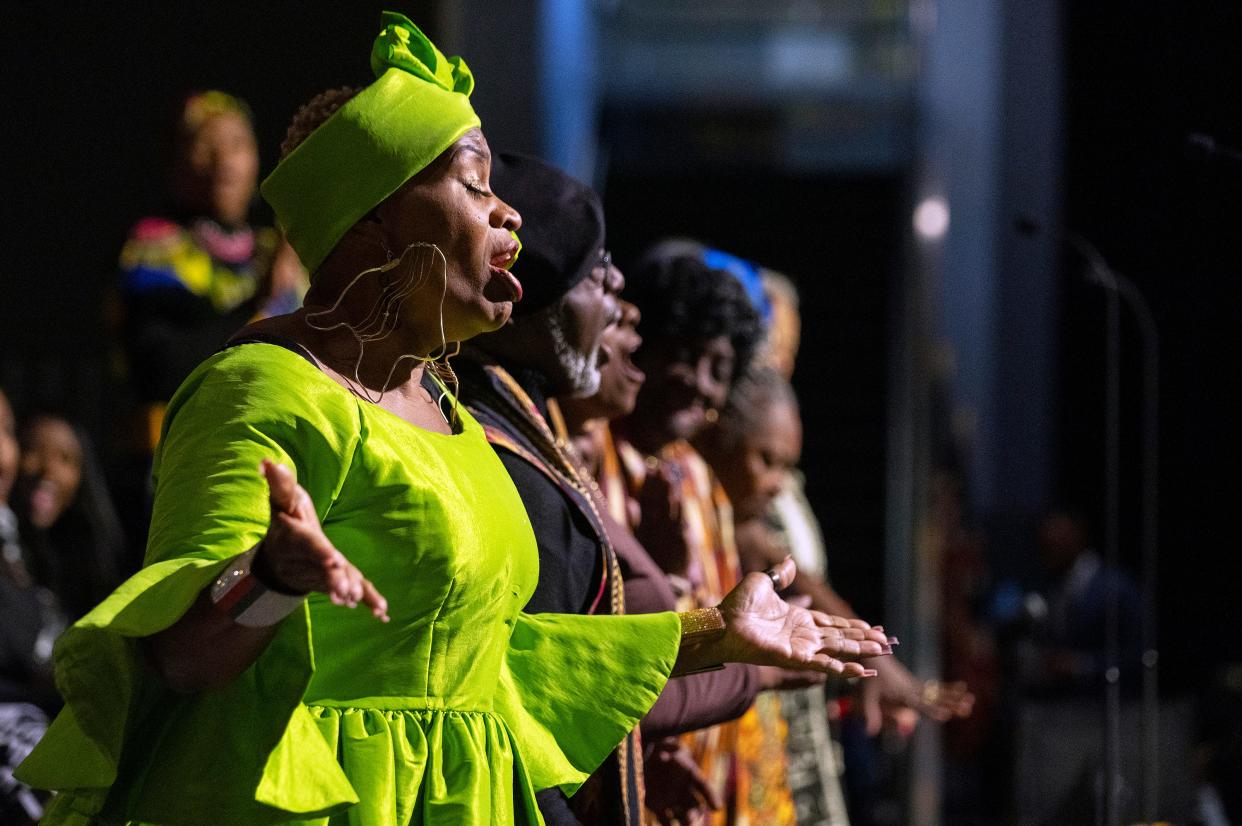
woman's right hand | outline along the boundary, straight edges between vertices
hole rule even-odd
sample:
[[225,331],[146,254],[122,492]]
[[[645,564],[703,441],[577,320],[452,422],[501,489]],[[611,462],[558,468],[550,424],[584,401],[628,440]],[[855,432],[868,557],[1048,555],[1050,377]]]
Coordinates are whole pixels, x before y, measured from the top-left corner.
[[264,458],[260,469],[269,486],[271,517],[269,529],[256,554],[255,567],[261,580],[274,589],[295,593],[320,592],[328,594],[333,603],[349,607],[365,604],[375,617],[385,622],[389,621],[386,599],[331,542],[324,533],[309,494],[295,480],[292,472],[285,466]]
[[718,643],[722,662],[745,662],[761,665],[772,665],[795,670],[819,670],[847,677],[874,677],[875,670],[863,666],[858,660],[891,654],[896,640],[886,636],[882,628],[871,626],[863,620],[830,615],[787,602],[778,595],[778,591],[789,586],[797,573],[793,558],[787,558],[766,573],[749,573],[724,598],[718,607],[725,622],[725,633]]
[[716,607],[724,626],[722,633],[705,640],[690,640],[681,644],[674,675],[689,673],[726,662],[738,662],[796,670],[829,672],[846,677],[875,677],[876,671],[862,665],[859,660],[891,654],[896,640],[887,636],[881,627],[874,627],[861,620],[830,615],[786,602],[777,593],[793,581],[797,569],[792,558],[787,558],[766,573],[750,572]]
[[[366,604],[380,621],[388,621],[386,600],[325,536],[308,493],[295,480],[288,467],[264,459],[259,470],[269,486],[271,517],[268,532],[255,554],[250,572],[268,587],[293,593],[324,592],[338,605]],[[209,585],[176,623],[148,637],[148,649],[168,688],[183,694],[222,688],[237,678],[259,658],[277,632],[278,624],[253,627],[238,623],[213,602]]]

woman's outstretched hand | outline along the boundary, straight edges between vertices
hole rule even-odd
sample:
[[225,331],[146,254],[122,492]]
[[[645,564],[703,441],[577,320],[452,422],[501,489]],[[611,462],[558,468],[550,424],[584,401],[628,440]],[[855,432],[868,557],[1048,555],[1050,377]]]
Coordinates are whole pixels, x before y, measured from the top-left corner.
[[907,738],[921,717],[941,722],[970,716],[976,699],[965,682],[943,682],[935,680],[920,680],[895,659],[881,664],[877,679],[863,686],[855,708],[863,716],[869,736],[876,736],[886,726]]
[[[268,531],[255,553],[250,572],[269,588],[301,595],[313,591],[327,593],[336,604],[353,606],[362,601],[380,621],[388,621],[386,600],[326,538],[308,493],[296,483],[290,469],[265,459],[259,470],[268,482],[272,515]],[[278,623],[253,627],[235,622],[231,615],[214,604],[209,585],[176,622],[146,639],[149,652],[168,688],[184,694],[225,687],[258,660],[277,631]]]
[[349,607],[365,604],[374,616],[384,622],[388,621],[386,599],[331,542],[324,533],[309,495],[294,479],[292,472],[283,465],[264,459],[260,468],[269,486],[271,513],[269,529],[256,555],[255,567],[260,578],[279,590],[298,593],[315,591],[328,594],[333,603]]
[[718,608],[725,622],[725,631],[720,638],[698,645],[690,645],[679,658],[679,673],[705,665],[708,660],[778,666],[796,670],[815,670],[835,673],[845,677],[872,677],[877,672],[860,664],[858,660],[890,654],[895,641],[886,636],[882,628],[871,626],[862,620],[837,617],[785,602],[776,591],[791,584],[797,571],[792,559],[786,559],[766,573],[750,573],[723,599]]

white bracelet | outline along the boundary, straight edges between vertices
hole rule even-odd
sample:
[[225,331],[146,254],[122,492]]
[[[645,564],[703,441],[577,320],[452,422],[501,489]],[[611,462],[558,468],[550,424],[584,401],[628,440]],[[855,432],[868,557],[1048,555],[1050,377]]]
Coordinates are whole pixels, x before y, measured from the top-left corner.
[[234,622],[242,626],[254,628],[271,626],[282,620],[302,605],[306,595],[280,593],[267,587],[251,571],[258,545],[234,558],[212,585],[210,597],[215,607],[230,616]]

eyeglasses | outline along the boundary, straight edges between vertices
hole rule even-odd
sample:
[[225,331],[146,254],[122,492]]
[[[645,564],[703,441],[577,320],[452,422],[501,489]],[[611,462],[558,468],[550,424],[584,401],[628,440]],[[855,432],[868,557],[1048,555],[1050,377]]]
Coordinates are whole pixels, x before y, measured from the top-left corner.
[[617,295],[622,291],[625,282],[623,276],[613,263],[611,253],[605,249],[601,253],[593,267],[591,278],[598,281],[606,293]]

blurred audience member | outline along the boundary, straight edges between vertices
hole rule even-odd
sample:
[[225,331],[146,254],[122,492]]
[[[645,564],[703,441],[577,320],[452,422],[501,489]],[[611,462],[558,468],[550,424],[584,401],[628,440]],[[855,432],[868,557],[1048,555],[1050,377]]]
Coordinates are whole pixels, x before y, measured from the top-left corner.
[[946,728],[945,743],[949,754],[965,759],[977,756],[993,720],[997,674],[995,643],[990,632],[978,616],[979,607],[986,599],[989,583],[989,572],[982,535],[968,528],[964,520],[961,484],[952,474],[942,474],[933,479],[930,528],[939,563],[941,648],[944,672],[947,678],[967,682],[978,699],[968,721],[956,721]]
[[[152,493],[149,486],[150,461],[159,438],[166,401],[195,366],[219,349],[239,327],[256,318],[290,312],[299,306],[309,280],[296,255],[273,228],[251,226],[249,218],[258,182],[259,156],[249,108],[244,101],[220,91],[207,91],[187,96],[176,119],[168,204],[159,215],[144,217],[134,225],[120,255],[119,302],[111,309],[120,349],[115,370],[129,388],[134,406],[129,440],[112,475],[125,528],[139,550],[144,545]],[[127,569],[137,568],[141,558],[127,559]]]
[[126,556],[124,534],[95,453],[86,434],[63,418],[49,414],[38,414],[24,422],[20,430],[21,459],[14,498],[32,579],[50,590],[72,620],[81,617],[121,581],[121,565]]
[[[1002,732],[997,728],[999,700],[997,646],[991,629],[981,616],[991,582],[983,535],[967,525],[960,478],[951,470],[943,470],[932,479],[928,545],[937,560],[940,607],[941,660],[944,678],[968,684],[976,700],[969,718],[949,721],[942,738],[945,760],[943,798],[947,820],[965,825],[993,823],[1003,814],[1009,782]],[[929,695],[945,690],[942,684],[929,683]]]
[[1124,677],[1138,674],[1141,657],[1141,609],[1138,589],[1129,573],[1107,565],[1090,544],[1085,519],[1071,512],[1053,511],[1043,520],[1038,531],[1041,561],[1049,576],[1045,589],[1028,600],[1033,620],[1027,645],[1020,649],[1019,675],[1026,693],[1043,696],[1093,696],[1102,689],[1107,665],[1106,614],[1110,600],[1116,600],[1119,622],[1119,666]]
[[[1103,787],[1104,697],[1108,659],[1107,618],[1110,602],[1115,604],[1118,621],[1118,668],[1122,686],[1129,696],[1137,687],[1141,658],[1141,604],[1137,586],[1125,571],[1109,565],[1091,546],[1086,521],[1070,511],[1053,511],[1042,522],[1039,529],[1040,558],[1049,576],[1045,589],[1026,598],[1027,627],[1025,637],[1015,645],[1015,670],[1019,691],[1015,737],[1015,807],[1022,825],[1088,821],[1097,809]],[[1137,812],[1138,749],[1121,748],[1119,799],[1124,813]],[[1121,710],[1121,731],[1138,731],[1138,703],[1126,699]]]
[[17,477],[20,458],[14,415],[6,397],[0,390],[0,571],[0,824],[31,824],[42,815],[41,799],[34,792],[11,777],[14,767],[24,759],[47,728],[49,713],[54,713],[60,704],[53,683],[51,655],[54,640],[65,624],[52,595],[33,581],[19,533],[17,519],[8,504]]
[[142,408],[136,446],[150,453],[158,436],[164,402],[198,363],[221,347],[231,334],[252,318],[289,312],[299,306],[307,281],[297,257],[273,229],[252,227],[248,222],[258,180],[259,158],[249,107],[239,99],[218,90],[193,94],[184,101],[177,121],[170,184],[171,201],[164,215],[145,217],[134,226],[120,256],[120,330],[129,381]]

